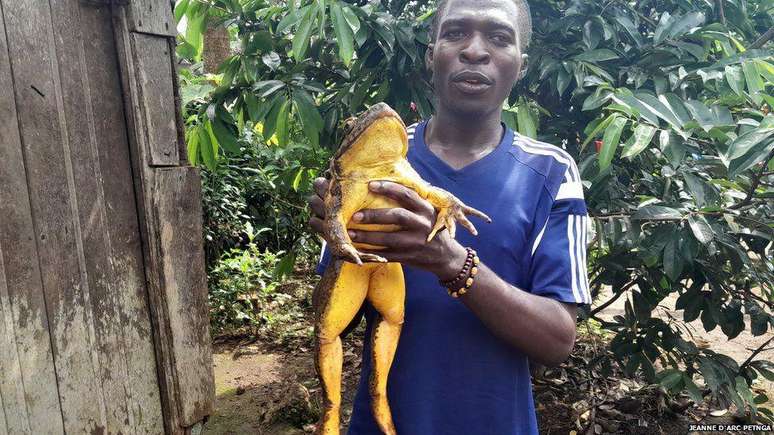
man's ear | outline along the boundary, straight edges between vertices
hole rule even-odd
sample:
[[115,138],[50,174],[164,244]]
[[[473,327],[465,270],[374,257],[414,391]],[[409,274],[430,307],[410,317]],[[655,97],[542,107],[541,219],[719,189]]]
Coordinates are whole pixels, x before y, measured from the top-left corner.
[[433,72],[432,68],[433,62],[434,47],[434,43],[429,43],[428,46],[427,50],[425,52],[425,65],[428,72],[429,72],[431,76]]
[[521,56],[521,62],[520,71],[517,80],[518,81],[522,79],[526,76],[528,67],[528,57],[527,53],[523,53]]

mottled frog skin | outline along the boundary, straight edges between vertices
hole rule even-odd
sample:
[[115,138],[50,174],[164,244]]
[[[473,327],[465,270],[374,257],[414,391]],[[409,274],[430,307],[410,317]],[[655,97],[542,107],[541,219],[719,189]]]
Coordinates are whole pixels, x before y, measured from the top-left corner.
[[457,221],[476,235],[476,230],[464,214],[473,214],[490,221],[484,213],[466,206],[453,195],[422,180],[406,159],[408,144],[406,128],[399,115],[386,104],[381,103],[373,106],[354,121],[340,148],[331,160],[330,170],[332,178],[324,200],[326,215],[323,234],[332,255],[332,260],[314,292],[316,347],[316,365],[323,389],[324,399],[324,413],[317,428],[317,434],[339,434],[341,390],[342,350],[340,335],[349,324],[367,298],[379,315],[371,334],[372,362],[370,389],[372,411],[379,427],[386,434],[396,434],[386,394],[387,378],[397,346],[404,317],[405,286],[401,264],[388,262],[381,256],[357,251],[361,249],[377,250],[384,247],[353,243],[347,232],[347,228],[390,232],[399,229],[394,225],[354,224],[350,220],[358,210],[402,207],[398,202],[369,191],[368,182],[379,180],[392,181],[411,188],[435,207],[437,213],[435,225],[427,238],[428,243],[444,226],[453,238]]

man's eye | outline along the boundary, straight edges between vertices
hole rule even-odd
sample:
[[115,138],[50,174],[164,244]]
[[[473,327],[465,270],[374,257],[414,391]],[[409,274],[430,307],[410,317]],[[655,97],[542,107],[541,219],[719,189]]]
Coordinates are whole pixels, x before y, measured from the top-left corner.
[[502,34],[496,34],[491,36],[492,40],[499,44],[507,44],[511,42],[511,38],[509,36]]
[[457,39],[461,38],[465,35],[462,31],[456,30],[451,30],[444,33],[444,37],[450,39]]

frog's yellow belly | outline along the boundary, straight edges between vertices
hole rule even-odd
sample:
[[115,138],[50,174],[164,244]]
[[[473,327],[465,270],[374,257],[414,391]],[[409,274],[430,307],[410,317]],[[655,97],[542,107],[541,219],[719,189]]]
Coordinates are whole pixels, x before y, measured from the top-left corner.
[[[372,194],[361,209],[375,209],[400,208],[402,205],[391,199],[380,195]],[[400,229],[399,225],[383,224],[365,224],[355,223],[351,219],[347,225],[347,229],[353,229],[371,231],[390,232],[394,232]],[[382,246],[354,242],[353,245],[358,249],[375,250],[386,249]]]

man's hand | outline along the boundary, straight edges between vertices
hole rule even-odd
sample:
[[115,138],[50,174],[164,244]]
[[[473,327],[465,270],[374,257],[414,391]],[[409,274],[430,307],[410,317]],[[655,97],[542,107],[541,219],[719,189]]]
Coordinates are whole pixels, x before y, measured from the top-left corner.
[[313,183],[313,188],[316,194],[308,197],[308,202],[312,211],[312,215],[309,221],[309,226],[317,233],[322,236],[323,232],[323,223],[325,218],[324,197],[325,193],[328,189],[329,184],[329,180],[322,177],[317,177]]
[[[414,191],[400,184],[384,181],[379,181],[368,184],[372,193],[386,196],[401,204],[400,208],[361,210],[352,217],[355,222],[366,224],[393,224],[399,226],[401,230],[394,232],[385,232],[358,230],[348,230],[353,242],[384,246],[382,250],[361,251],[385,257],[388,261],[397,262],[429,271],[435,274],[442,280],[452,279],[465,263],[466,250],[448,235],[448,231],[439,231],[430,243],[425,241],[435,222],[436,214],[433,206]],[[316,178],[312,184],[317,195],[309,196],[308,200],[312,213],[309,224],[313,231],[322,234],[325,211],[323,198],[330,182],[324,178]]]
[[399,262],[406,265],[426,270],[436,275],[442,280],[452,279],[465,263],[466,250],[449,235],[448,231],[440,231],[429,243],[426,240],[436,220],[436,213],[434,207],[416,192],[400,184],[386,181],[376,181],[369,184],[371,192],[391,198],[402,206],[397,208],[360,210],[353,217],[354,222],[365,224],[391,224],[399,226],[400,230],[393,232],[387,232],[356,230],[349,230],[349,234],[354,242],[382,246],[386,249],[362,251],[377,254],[392,262]]

